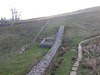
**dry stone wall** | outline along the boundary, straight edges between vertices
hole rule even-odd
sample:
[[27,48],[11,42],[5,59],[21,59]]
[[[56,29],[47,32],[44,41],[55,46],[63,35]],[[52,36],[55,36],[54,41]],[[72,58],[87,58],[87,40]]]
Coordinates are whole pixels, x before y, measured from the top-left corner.
[[47,75],[48,72],[51,64],[52,64],[53,59],[55,56],[59,47],[60,47],[61,43],[64,30],[64,26],[60,26],[59,31],[58,31],[56,39],[54,44],[49,51],[40,61],[37,65],[32,68],[32,70],[26,75]]

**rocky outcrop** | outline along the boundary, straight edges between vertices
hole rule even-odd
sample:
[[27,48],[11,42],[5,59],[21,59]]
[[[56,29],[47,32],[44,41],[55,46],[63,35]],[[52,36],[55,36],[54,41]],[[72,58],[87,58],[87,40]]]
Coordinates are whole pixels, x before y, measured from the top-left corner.
[[29,74],[26,75],[47,75],[47,74],[49,70],[53,60],[56,55],[57,51],[61,44],[63,34],[64,30],[64,26],[60,26],[56,39],[54,44],[49,51],[40,61],[37,65],[33,67],[31,71],[30,70]]

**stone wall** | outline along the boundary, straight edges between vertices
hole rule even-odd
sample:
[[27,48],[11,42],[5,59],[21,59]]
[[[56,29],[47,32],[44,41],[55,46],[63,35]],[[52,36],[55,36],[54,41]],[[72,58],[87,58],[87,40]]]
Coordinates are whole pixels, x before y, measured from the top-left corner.
[[63,34],[64,30],[64,26],[60,26],[59,31],[58,31],[56,39],[54,44],[48,52],[40,61],[37,65],[33,67],[29,73],[26,75],[47,75],[48,72],[52,63],[53,59],[56,55],[57,51],[61,44]]

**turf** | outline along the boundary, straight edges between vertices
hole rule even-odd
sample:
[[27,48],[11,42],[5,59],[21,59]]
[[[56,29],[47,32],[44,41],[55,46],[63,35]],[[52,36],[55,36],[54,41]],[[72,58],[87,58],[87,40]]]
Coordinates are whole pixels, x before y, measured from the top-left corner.
[[20,54],[10,59],[5,61],[6,62],[0,63],[0,75],[24,75],[29,72],[29,71],[33,66],[34,64],[35,66],[39,59],[40,60],[43,56],[43,54],[44,56],[49,49],[50,48],[41,48],[37,46],[40,44],[36,43],[34,44],[33,44],[26,50],[28,51],[26,51],[22,54]]

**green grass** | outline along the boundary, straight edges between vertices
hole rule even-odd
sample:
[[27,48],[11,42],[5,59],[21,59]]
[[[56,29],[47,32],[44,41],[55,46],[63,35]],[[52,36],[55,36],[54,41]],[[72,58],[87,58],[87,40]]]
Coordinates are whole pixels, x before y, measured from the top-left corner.
[[23,46],[31,42],[31,40],[33,40],[36,36],[38,32],[39,32],[41,28],[46,22],[46,20],[42,20],[44,21],[38,21],[25,23],[14,25],[7,26],[1,27],[0,28],[0,61],[3,61],[5,58],[6,60],[8,55],[10,59],[11,56],[13,52],[15,54],[17,50],[18,50]]
[[[79,42],[83,40],[83,38],[81,37],[76,37],[72,39],[74,40],[68,41],[69,40],[68,38],[66,42],[65,39],[66,41],[65,37],[66,37],[65,35],[63,41],[62,46],[65,47],[63,46],[68,46],[68,48],[66,52],[62,57],[64,60],[63,61],[59,66],[59,67],[55,73],[55,75],[70,75],[70,73],[72,69],[72,67],[76,60],[72,60],[72,57],[76,57],[74,58],[77,59],[78,52],[77,47]],[[58,58],[60,58],[59,56]],[[76,51],[73,51],[74,50]]]
[[[38,46],[42,39],[46,37],[53,36],[55,37],[57,32],[59,28],[59,26],[63,25],[65,26],[65,30],[63,38],[62,46],[67,46],[69,47],[68,50],[64,56],[63,55],[64,61],[60,65],[58,71],[57,69],[56,75],[69,75],[70,72],[74,61],[71,60],[72,55],[75,55],[73,56],[77,57],[77,45],[80,41],[84,40],[84,38],[92,34],[96,34],[100,33],[100,21],[99,23],[100,15],[100,8],[99,10],[91,12],[77,14],[75,15],[65,16],[67,15],[63,16],[65,17],[59,16],[56,18],[52,18],[50,19],[48,24],[45,28],[41,33],[37,39],[36,41],[39,42],[30,46],[23,54],[19,55],[16,56],[2,63],[0,63],[0,75],[24,75],[33,67],[34,63],[35,63],[42,58],[45,53],[50,49],[46,48],[39,48]],[[24,24],[21,24],[13,26],[1,27],[0,30],[0,50],[2,54],[2,50],[9,51],[4,54],[14,51],[13,50],[17,51],[16,50],[16,49],[22,47],[20,46],[24,45],[33,39],[36,35],[40,29],[46,22],[47,21],[40,21],[38,22],[32,22]],[[76,51],[72,51],[72,50],[76,45]]]
[[34,65],[39,61],[37,60],[39,60],[44,56],[42,55],[46,54],[49,49],[50,48],[41,48],[37,46],[40,44],[36,43],[34,44],[33,44],[26,50],[28,51],[23,52],[23,53],[16,56],[2,63],[0,63],[0,75],[25,75],[28,71],[29,73],[29,71],[33,66]]
[[70,72],[72,68],[73,64],[75,61],[72,61],[72,56],[77,57],[77,49],[76,51],[70,50],[66,52],[66,54],[61,58],[64,58],[63,62],[61,63],[55,75],[70,75]]
[[[91,34],[95,34],[99,33],[98,29],[100,29],[99,25],[95,23],[97,23],[97,21],[93,21],[95,22],[92,24],[90,24],[90,21],[97,19],[97,17],[95,17],[92,19],[89,17],[94,13],[84,13],[86,14],[71,15],[73,16],[65,17],[59,17],[55,19],[52,19],[48,25],[43,31],[42,33],[42,37],[51,35],[55,35],[56,32],[59,27],[59,26],[63,25],[65,26],[65,30],[63,42],[62,44],[65,46],[68,45],[69,49],[68,48],[69,52],[68,50],[67,53],[63,56],[64,60],[61,65],[60,64],[58,71],[57,69],[56,75],[69,75],[70,72],[72,68],[74,62],[71,60],[72,55],[76,55],[74,56],[77,57],[77,52],[78,51],[74,52],[71,51],[75,45],[78,46],[78,43],[82,41],[82,39],[83,41],[85,37],[91,35]],[[70,43],[69,39],[73,39],[72,40]],[[96,15],[100,15],[98,14],[100,13],[96,14]],[[91,15],[88,15],[89,14]]]

